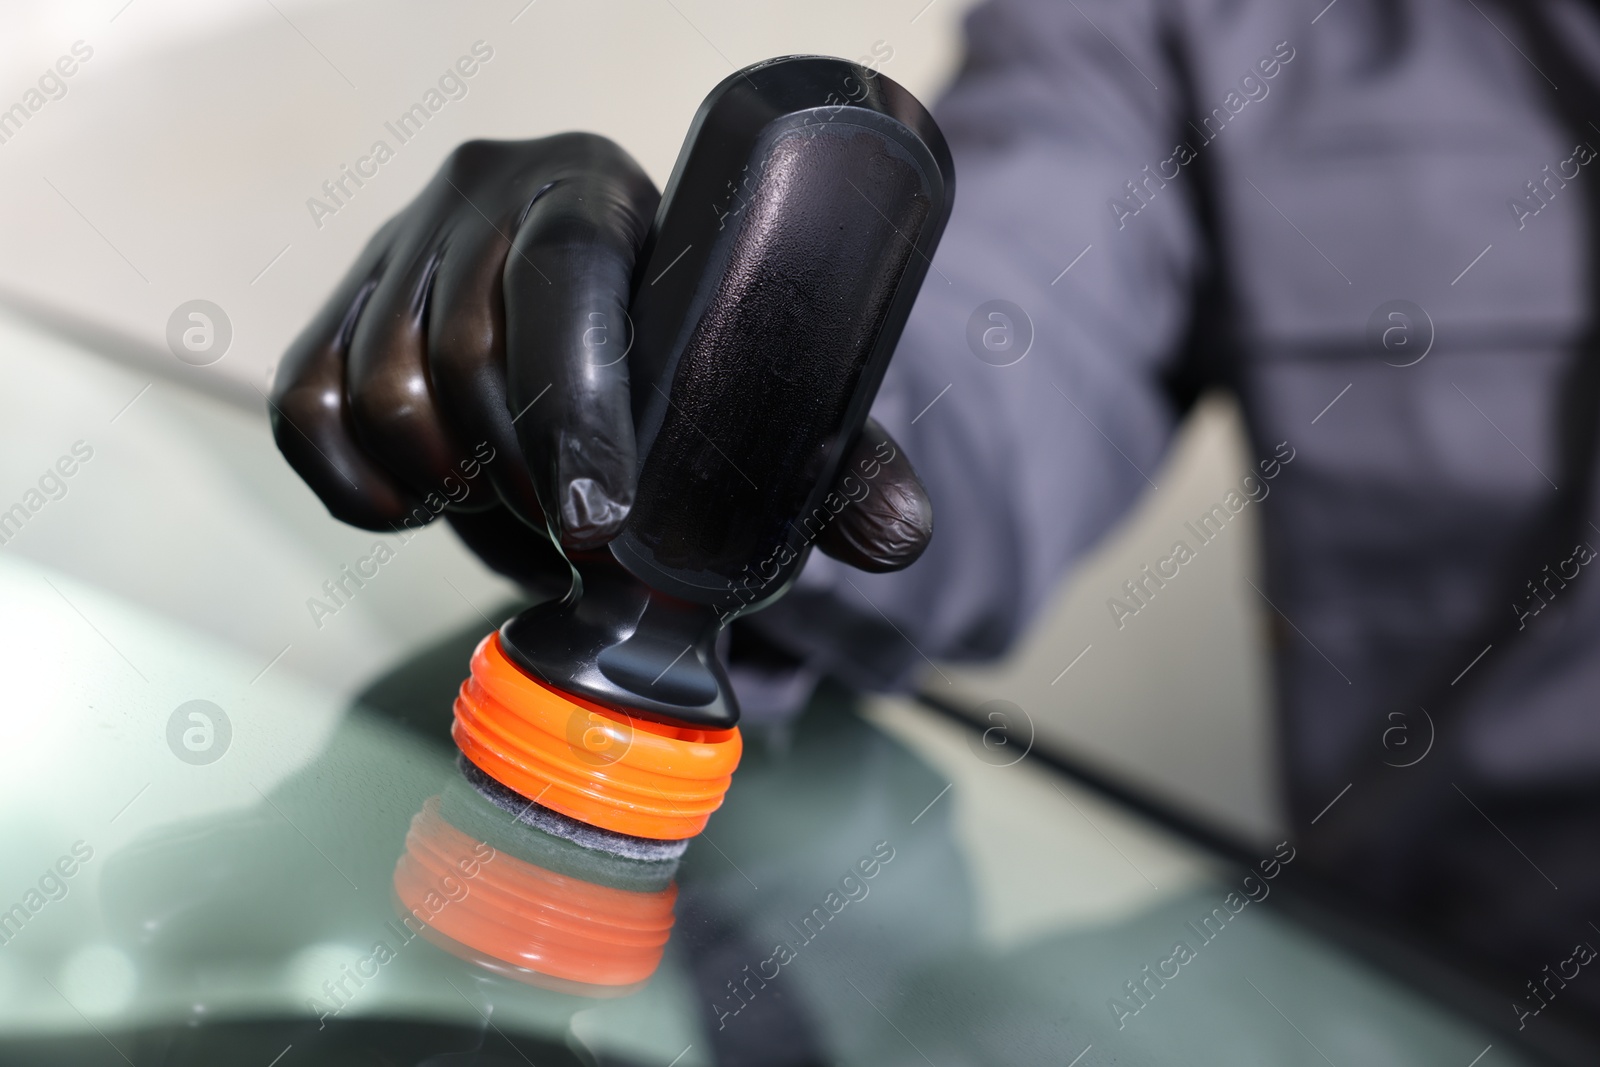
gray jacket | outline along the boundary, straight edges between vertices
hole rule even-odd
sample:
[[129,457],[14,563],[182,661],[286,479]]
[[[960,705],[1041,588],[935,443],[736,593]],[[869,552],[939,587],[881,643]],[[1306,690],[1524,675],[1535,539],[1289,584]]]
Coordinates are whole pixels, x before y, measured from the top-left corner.
[[[1461,773],[1505,791],[1595,786],[1600,750],[1594,703],[1600,684],[1600,588],[1576,532],[1534,536],[1586,463],[1563,460],[1563,412],[1590,329],[1590,194],[1600,127],[1575,132],[1552,101],[1594,99],[1543,52],[1557,38],[1600,76],[1600,16],[1579,4],[1552,5],[1558,33],[1533,42],[1510,6],[1461,0],[1166,0],[997,0],[969,16],[967,64],[935,112],[957,162],[957,206],[874,412],[910,453],[935,499],[937,531],[926,557],[900,575],[864,576],[814,554],[791,598],[751,621],[822,668],[867,685],[902,685],[925,659],[986,659],[1006,651],[1070,568],[1144,492],[1197,388],[1223,384],[1241,397],[1256,465],[1282,460],[1262,514],[1266,594],[1284,620],[1274,652],[1291,803],[1300,826],[1370,761],[1390,710],[1447,699]],[[1132,609],[1138,588],[1110,592]]]

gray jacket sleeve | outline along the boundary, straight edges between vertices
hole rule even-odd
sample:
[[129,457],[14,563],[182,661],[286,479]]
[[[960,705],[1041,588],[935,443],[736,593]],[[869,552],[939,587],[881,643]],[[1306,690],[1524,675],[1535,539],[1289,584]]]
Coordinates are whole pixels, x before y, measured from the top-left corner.
[[[1071,565],[1136,499],[1167,448],[1176,421],[1161,380],[1188,328],[1201,250],[1189,175],[1165,182],[1156,171],[1181,136],[1183,91],[1178,67],[1163,42],[1158,4],[1133,0],[999,0],[969,15],[964,70],[934,112],[954,152],[957,190],[954,212],[873,412],[910,454],[935,503],[935,536],[925,556],[901,574],[865,575],[814,552],[790,595],[749,622],[817,669],[867,688],[898,688],[929,661],[998,657],[1014,642]],[[1111,205],[1149,201],[1135,217]]]

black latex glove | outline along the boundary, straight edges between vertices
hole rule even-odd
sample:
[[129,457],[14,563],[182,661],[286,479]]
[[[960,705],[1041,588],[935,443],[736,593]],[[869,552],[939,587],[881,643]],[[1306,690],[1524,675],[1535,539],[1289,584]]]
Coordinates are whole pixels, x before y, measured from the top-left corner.
[[[620,323],[632,290],[635,260],[660,198],[648,176],[620,147],[600,136],[574,133],[520,142],[473,141],[458,147],[418,198],[380,229],[318,315],[293,343],[277,374],[270,412],[278,448],[336,518],[361,528],[386,531],[421,525],[442,514],[488,566],[533,588],[564,589],[568,573],[551,541],[567,549],[596,549],[618,534],[633,506],[636,458],[626,362],[593,359],[594,322]],[[932,534],[931,503],[903,451],[889,442],[895,454],[875,480],[879,491],[846,508],[817,540],[824,553],[867,571],[891,571],[912,563]],[[839,469],[849,473],[889,439],[870,419],[855,452]]]

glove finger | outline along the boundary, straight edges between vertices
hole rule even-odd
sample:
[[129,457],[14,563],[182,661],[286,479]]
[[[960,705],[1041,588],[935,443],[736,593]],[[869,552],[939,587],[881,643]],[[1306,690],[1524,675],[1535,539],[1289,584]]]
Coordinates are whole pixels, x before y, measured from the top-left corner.
[[827,555],[871,574],[898,571],[917,561],[933,535],[933,510],[928,494],[904,452],[876,420],[869,418],[832,488],[849,502],[819,536],[818,547]]
[[[464,211],[451,239],[451,245],[435,276],[429,308],[427,359],[437,403],[456,440],[484,462],[496,497],[527,525],[542,531],[547,524],[531,476],[518,444],[507,388],[505,309],[503,277],[513,231],[529,197],[524,193],[516,203],[488,204],[480,198],[468,203],[463,192],[454,192]],[[542,413],[537,403],[523,415],[534,419]]]
[[634,501],[636,453],[626,356],[632,333],[627,313],[634,263],[659,196],[647,177],[620,149],[600,138],[588,138],[531,206],[514,239],[504,272],[508,391],[518,440],[530,470],[553,538],[567,549],[593,549],[609,541],[623,527]]
[[291,345],[277,372],[268,404],[275,441],[288,462],[338,520],[369,530],[393,530],[420,502],[359,444],[344,386],[344,365],[352,338],[366,305],[384,275],[398,218],[379,231],[323,308]]
[[356,437],[363,449],[414,495],[423,499],[436,513],[443,508],[447,479],[453,482],[456,465],[466,454],[452,439],[435,400],[427,364],[425,346],[430,297],[436,274],[445,257],[448,233],[443,223],[407,233],[359,316],[345,363],[345,387]]

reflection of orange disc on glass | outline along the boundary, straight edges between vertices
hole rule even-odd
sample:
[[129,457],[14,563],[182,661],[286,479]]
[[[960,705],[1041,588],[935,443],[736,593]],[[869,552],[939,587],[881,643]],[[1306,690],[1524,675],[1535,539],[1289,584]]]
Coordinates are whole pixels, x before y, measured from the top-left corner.
[[413,819],[393,883],[407,925],[450,953],[519,980],[580,995],[616,996],[638,989],[658,968],[674,923],[675,884],[649,893],[608,887],[536,866],[463,833],[439,815],[439,797],[432,797]]
[[470,675],[455,702],[454,741],[468,760],[493,779],[542,806],[589,825],[622,834],[658,840],[684,840],[698,834],[722,802],[743,747],[738,729],[706,730],[674,726],[638,718],[548,686],[524,674],[504,655],[497,632],[484,638],[473,655]]

